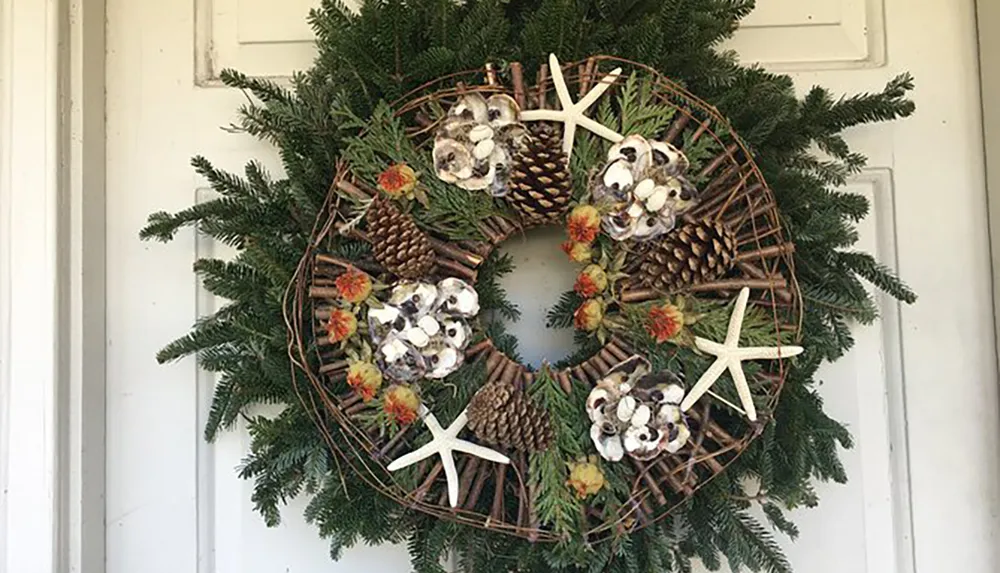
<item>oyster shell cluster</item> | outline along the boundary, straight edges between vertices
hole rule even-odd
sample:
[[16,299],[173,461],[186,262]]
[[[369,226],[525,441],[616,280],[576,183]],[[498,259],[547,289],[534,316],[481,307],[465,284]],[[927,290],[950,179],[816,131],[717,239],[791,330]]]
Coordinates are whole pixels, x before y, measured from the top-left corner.
[[590,393],[587,402],[587,412],[592,422],[591,437],[598,452],[605,460],[619,462],[626,454],[637,460],[651,460],[664,452],[675,453],[686,444],[691,434],[679,405],[686,393],[678,377],[667,371],[652,373],[650,363],[642,357],[634,356],[612,368]]
[[375,350],[376,363],[385,376],[405,383],[423,378],[442,378],[457,370],[464,360],[464,352],[472,336],[472,331],[467,321],[479,312],[478,294],[472,286],[458,278],[446,278],[435,284],[402,280],[392,287],[389,298],[381,308],[370,308],[368,312],[369,333]]
[[527,135],[527,130],[520,120],[520,109],[515,100],[506,94],[493,94],[488,99],[475,92],[464,95],[451,107],[435,135],[433,158],[436,173],[439,179],[468,190],[488,190],[494,196],[506,195],[512,157]]
[[687,156],[668,142],[650,141],[640,135],[630,135],[610,148],[606,164],[592,184],[591,194],[596,203],[610,204],[611,209],[602,219],[602,228],[609,236],[618,241],[632,240],[647,241],[673,230],[677,216],[689,209],[697,200],[697,189],[684,177],[690,165]]

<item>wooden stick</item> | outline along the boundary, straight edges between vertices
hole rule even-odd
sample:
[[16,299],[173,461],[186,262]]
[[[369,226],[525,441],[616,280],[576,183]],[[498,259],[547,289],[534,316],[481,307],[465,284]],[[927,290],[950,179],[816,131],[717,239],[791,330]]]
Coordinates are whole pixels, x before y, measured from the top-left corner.
[[649,469],[644,463],[632,458],[629,458],[652,494],[661,506],[667,505],[667,499],[662,490],[650,474]]
[[737,262],[742,262],[754,259],[762,259],[777,256],[791,255],[795,249],[794,244],[790,243],[783,243],[781,244],[764,247],[754,250],[741,252],[733,259]]
[[417,501],[422,501],[425,497],[433,483],[443,470],[443,465],[439,459],[432,468],[421,485],[417,489],[414,496]]
[[477,272],[457,262],[439,257],[435,260],[437,266],[448,270],[471,283],[476,281],[477,276]]
[[774,276],[766,279],[748,279],[744,278],[723,280],[695,285],[688,287],[689,292],[706,292],[723,290],[728,291],[732,291],[739,290],[745,287],[758,290],[767,290],[787,287],[787,282],[785,278],[780,276]]
[[491,521],[502,522],[504,519],[504,504],[503,500],[504,494],[505,484],[504,484],[507,467],[505,464],[495,464],[495,469],[494,482],[495,488],[490,517]]
[[485,260],[481,256],[461,249],[453,245],[434,238],[430,238],[430,243],[433,250],[439,254],[447,256],[456,261],[471,267],[477,267]]
[[686,115],[678,115],[673,121],[670,127],[664,137],[665,142],[673,143],[676,138],[681,134],[690,120],[690,117]]
[[525,88],[523,74],[523,68],[521,62],[513,62],[509,64],[514,93],[514,98],[521,110],[526,109],[527,104],[525,96]]
[[722,163],[728,159],[733,160],[733,155],[739,148],[737,144],[732,143],[725,148],[724,152],[717,156],[700,171],[694,179],[703,179],[707,177],[719,167]]
[[547,109],[546,100],[548,73],[548,65],[543,63],[539,68],[536,85],[536,97],[537,109]]
[[476,471],[475,479],[473,483],[462,507],[465,509],[472,509],[478,502],[479,497],[490,473],[491,466],[491,462],[483,462],[478,464]]

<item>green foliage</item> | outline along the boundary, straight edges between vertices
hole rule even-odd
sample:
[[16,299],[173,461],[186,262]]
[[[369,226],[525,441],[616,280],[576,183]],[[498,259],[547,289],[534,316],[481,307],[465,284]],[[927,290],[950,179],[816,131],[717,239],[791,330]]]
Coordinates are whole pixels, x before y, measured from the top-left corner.
[[[454,548],[465,570],[476,573],[487,571],[620,573],[646,571],[691,571],[694,557],[714,568],[725,558],[731,565],[761,571],[789,571],[770,530],[749,516],[750,505],[758,502],[772,527],[794,537],[782,508],[816,505],[812,479],[846,480],[837,450],[852,444],[847,429],[824,413],[814,373],[823,361],[839,359],[852,345],[850,321],[871,322],[878,316],[869,285],[909,303],[915,296],[886,267],[853,249],[858,237],[855,225],[870,210],[866,198],[835,189],[865,165],[865,157],[851,151],[841,132],[848,127],[905,117],[915,110],[906,97],[914,82],[903,74],[878,92],[840,97],[819,86],[799,100],[789,77],[738,64],[733,54],[716,50],[753,8],[754,0],[366,0],[355,14],[341,0],[323,0],[310,16],[319,52],[312,68],[295,76],[288,87],[226,69],[220,77],[227,86],[245,91],[248,99],[232,129],[274,144],[283,172],[273,177],[251,160],[242,175],[223,172],[200,156],[192,164],[214,189],[216,197],[177,213],[153,213],[140,236],[167,242],[187,227],[237,250],[233,261],[199,260],[195,268],[209,290],[230,301],[161,351],[157,359],[171,361],[192,355],[219,379],[206,430],[207,439],[245,419],[252,442],[240,475],[254,482],[253,502],[270,525],[278,522],[282,505],[295,495],[312,495],[306,515],[329,540],[333,557],[357,542],[408,541],[416,571],[439,571],[439,556]],[[567,62],[602,53],[640,61],[664,73],[719,110],[752,151],[781,208],[783,228],[794,241],[797,278],[805,304],[802,335],[807,351],[796,359],[771,422],[735,464],[657,526],[590,546],[575,536],[553,546],[535,545],[498,533],[453,525],[410,510],[373,490],[351,468],[356,454],[349,448],[329,449],[295,393],[309,385],[293,377],[287,350],[281,295],[297,266],[340,161],[345,160],[370,185],[389,162],[408,161],[420,172],[431,206],[410,205],[417,223],[456,238],[477,237],[476,222],[500,211],[491,199],[438,184],[429,167],[429,153],[413,148],[386,104],[428,81],[454,71],[520,61],[531,79],[551,51]],[[547,493],[546,521],[572,531],[571,501],[560,491],[556,460],[535,456],[531,473]],[[481,374],[472,363],[442,383],[425,389],[448,417],[474,390]],[[604,150],[604,143],[580,132],[572,165],[578,193]],[[682,365],[690,379],[703,360],[688,349],[648,346],[657,365]],[[509,318],[516,310],[490,286],[489,265],[497,277],[506,263],[488,260],[480,287],[484,305]],[[610,486],[600,494],[607,505],[624,500],[630,476],[622,465],[603,464]],[[580,300],[568,292],[548,315],[551,326],[568,327]],[[656,130],[658,119],[638,106],[624,114],[630,130]],[[706,137],[684,147],[696,165],[714,156],[713,142]],[[365,245],[342,238],[329,248],[352,261],[367,255]],[[615,105],[642,103],[642,79],[630,78]],[[265,402],[287,405],[275,419],[256,416],[252,408]],[[742,501],[744,480],[758,480],[762,491],[751,501]],[[333,424],[330,438],[335,445],[348,443]],[[580,352],[592,352],[593,338],[584,338]],[[558,448],[573,448],[562,432]]]

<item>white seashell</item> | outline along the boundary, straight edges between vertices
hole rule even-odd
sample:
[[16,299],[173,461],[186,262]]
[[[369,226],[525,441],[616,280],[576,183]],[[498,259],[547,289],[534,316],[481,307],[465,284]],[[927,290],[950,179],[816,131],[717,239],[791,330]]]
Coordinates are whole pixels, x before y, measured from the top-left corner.
[[635,410],[635,411],[631,417],[630,422],[631,426],[636,427],[643,427],[648,424],[652,416],[652,412],[649,406],[641,403]]
[[638,202],[633,202],[628,208],[626,212],[633,219],[641,217],[644,213],[643,206]]
[[637,407],[637,402],[635,398],[630,396],[624,396],[619,402],[617,408],[617,416],[620,421],[624,423],[629,422]]
[[476,144],[473,151],[473,156],[478,160],[483,160],[490,157],[496,146],[492,139],[484,139]]
[[677,435],[674,439],[669,441],[666,450],[670,453],[675,453],[681,449],[687,442],[690,438],[691,434],[689,428],[685,425],[681,424],[676,427]]
[[661,214],[649,214],[638,219],[637,220],[634,237],[638,241],[647,241],[660,236],[672,230],[675,224],[675,220],[671,211],[666,217]]
[[412,317],[425,314],[433,308],[438,295],[438,289],[434,284],[421,282],[401,281],[392,290],[388,302],[400,309],[403,315]]
[[467,346],[471,336],[471,329],[463,320],[447,318],[443,322],[443,337],[445,342],[454,348],[464,350]]
[[369,308],[368,313],[368,317],[375,320],[379,324],[388,324],[394,321],[400,314],[400,309],[395,306],[389,304],[385,304],[380,308]]
[[424,316],[417,321],[417,325],[429,336],[435,336],[440,330],[440,325],[434,317],[430,316]]
[[480,311],[478,294],[475,289],[463,280],[455,278],[446,278],[438,283],[438,298],[434,307],[440,312],[467,317],[475,316]]
[[632,192],[635,197],[642,200],[646,199],[651,195],[652,195],[656,186],[654,181],[651,179],[644,179],[635,186]]
[[455,371],[461,364],[464,356],[454,348],[444,345],[437,347],[433,347],[430,352],[426,351],[423,352],[426,361],[430,369],[427,373],[427,377],[436,379],[443,378]]
[[602,178],[604,185],[613,191],[618,190],[623,190],[631,187],[634,181],[632,174],[630,165],[624,161],[617,161],[610,164],[606,169]]
[[475,191],[485,190],[490,187],[495,178],[496,172],[494,167],[490,165],[486,174],[480,177],[472,177],[458,181],[455,184],[459,187],[466,190]]
[[608,402],[611,395],[605,388],[595,388],[590,393],[587,400],[586,409],[592,422],[597,422],[599,419],[603,419],[602,407]]
[[656,416],[656,425],[663,427],[674,424],[680,421],[682,417],[680,409],[677,405],[669,404],[663,404],[658,410]]
[[440,180],[450,183],[456,183],[473,175],[473,160],[470,149],[464,144],[452,139],[436,139],[432,153],[436,173]]
[[476,92],[472,92],[465,95],[460,99],[449,109],[448,114],[451,116],[457,116],[476,121],[478,123],[486,123],[488,120],[488,107],[486,99],[480,94]]
[[646,201],[646,210],[653,212],[658,212],[666,205],[670,192],[669,188],[662,186],[655,187],[653,192]]
[[473,127],[469,130],[468,137],[474,143],[492,139],[494,135],[494,131],[490,126],[481,124]]
[[423,348],[430,342],[430,338],[422,328],[413,327],[404,332],[404,338],[418,348]]
[[408,348],[405,343],[396,338],[393,338],[380,347],[380,350],[382,354],[388,362],[394,362],[398,360],[408,352]]
[[606,215],[602,219],[602,228],[613,240],[622,241],[629,239],[634,235],[637,222],[637,220],[631,217],[626,213],[619,213]]
[[651,147],[648,141],[642,136],[633,134],[626,137],[620,142],[614,145],[609,149],[608,156],[608,161],[611,161],[622,158],[627,161],[632,171],[633,176],[637,177],[647,168],[651,161]]
[[668,142],[654,141],[650,143],[653,166],[666,168],[668,172],[674,175],[680,175],[687,171],[689,167],[689,161],[683,152]]
[[683,399],[685,392],[684,388],[678,385],[673,384],[663,389],[663,394],[662,403],[675,404],[679,405]]
[[518,121],[520,117],[520,109],[515,99],[506,94],[494,94],[487,99],[488,117],[490,124],[494,126],[504,126]]

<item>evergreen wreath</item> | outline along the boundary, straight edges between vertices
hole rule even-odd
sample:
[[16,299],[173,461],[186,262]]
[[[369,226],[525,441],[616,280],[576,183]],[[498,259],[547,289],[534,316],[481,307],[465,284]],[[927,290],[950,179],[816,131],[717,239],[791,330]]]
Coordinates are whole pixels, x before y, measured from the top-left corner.
[[[818,503],[812,480],[847,481],[836,449],[852,445],[847,429],[824,414],[814,375],[821,362],[837,360],[853,344],[848,324],[877,318],[863,280],[908,303],[916,296],[871,255],[851,250],[869,206],[863,197],[835,190],[866,163],[840,135],[848,127],[911,115],[908,75],[894,79],[882,92],[836,99],[819,86],[798,100],[789,78],[737,63],[734,55],[714,49],[753,8],[753,1],[617,0],[367,1],[356,14],[337,1],[326,0],[310,15],[319,51],[314,68],[293,78],[291,88],[226,70],[221,79],[253,96],[236,128],[277,146],[286,174],[274,179],[252,160],[243,176],[220,171],[200,156],[192,164],[222,196],[174,214],[154,213],[141,236],[166,241],[186,225],[238,249],[233,260],[201,259],[194,264],[208,291],[232,301],[158,354],[161,363],[196,354],[202,367],[220,374],[205,439],[245,419],[253,442],[240,476],[255,481],[253,502],[271,526],[288,497],[310,494],[306,516],[330,540],[332,557],[357,542],[407,541],[417,572],[442,571],[441,556],[454,550],[464,571],[689,571],[694,557],[716,570],[724,556],[734,570],[791,571],[770,530],[750,513],[758,505],[772,528],[794,538],[797,532],[784,510]],[[519,315],[498,282],[514,265],[494,247],[527,227],[565,223],[567,255],[582,264],[577,283],[548,314],[550,327],[576,327],[577,353],[536,371],[519,363],[516,340],[503,329]],[[287,405],[275,418],[253,414],[260,402]],[[578,99],[588,118],[563,114]],[[584,59],[564,67],[551,54]]]

